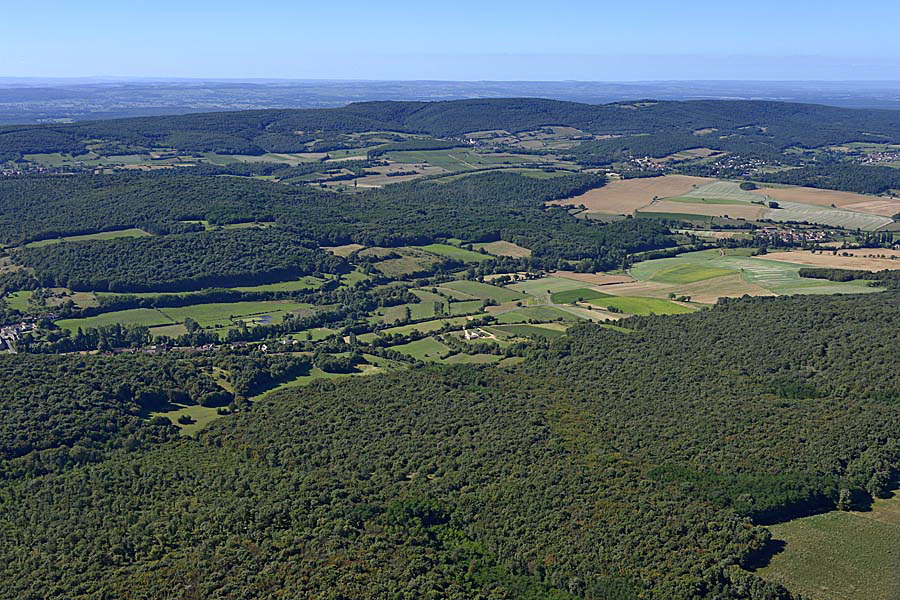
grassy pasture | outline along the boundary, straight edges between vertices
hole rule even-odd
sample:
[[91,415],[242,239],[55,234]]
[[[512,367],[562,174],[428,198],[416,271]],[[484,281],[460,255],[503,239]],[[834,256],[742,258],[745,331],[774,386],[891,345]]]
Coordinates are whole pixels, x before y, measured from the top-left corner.
[[620,296],[616,297],[600,298],[589,300],[590,303],[603,308],[615,308],[627,314],[636,315],[646,315],[653,314],[660,315],[695,313],[696,309],[657,298]]
[[[442,329],[445,325],[460,326],[465,325],[469,320],[465,317],[453,317],[420,322],[420,323],[404,325],[385,329],[380,332],[385,335],[401,334],[405,335],[417,330],[422,333],[428,333]],[[357,336],[359,340],[367,343],[378,338],[378,333],[367,333]]]
[[727,275],[739,274],[746,283],[755,285],[765,291],[780,295],[801,294],[862,293],[877,292],[877,288],[868,287],[865,282],[857,281],[841,283],[799,277],[799,270],[809,265],[767,259],[763,256],[754,257],[727,253],[723,256],[718,250],[705,250],[697,252],[687,253],[671,258],[658,259],[637,263],[628,271],[631,276],[642,282],[655,282],[671,285],[658,290],[680,294],[684,292],[680,286],[709,279],[712,286],[720,278],[724,285],[732,280]]
[[116,324],[129,325],[142,325],[150,327],[164,325],[171,325],[175,323],[173,319],[156,309],[144,308],[138,308],[106,313],[86,318],[64,319],[55,322],[60,329],[66,329],[74,332],[80,327],[84,329]]
[[560,320],[567,321],[576,321],[580,319],[571,313],[552,306],[532,306],[521,308],[503,313],[496,316],[498,324],[508,324],[525,323],[531,320],[548,322]]
[[374,264],[375,268],[388,277],[398,278],[429,269],[433,266],[444,262],[445,257],[414,247],[386,248],[373,248],[364,249],[360,254],[364,255],[383,256],[396,255],[400,258],[388,258]]
[[320,289],[323,286],[326,280],[310,276],[306,276],[293,281],[260,285],[256,286],[247,286],[231,288],[238,291],[247,292],[303,291]]
[[178,337],[187,333],[186,327],[182,324],[173,324],[171,325],[165,325],[150,328],[150,332],[153,337],[166,336],[174,338]]
[[251,317],[271,316],[271,322],[280,322],[288,312],[309,311],[312,305],[300,303],[273,301],[254,302],[217,303],[189,305],[183,307],[158,309],[142,308],[117,311],[84,318],[72,319],[65,319],[55,322],[59,328],[75,331],[79,327],[86,329],[119,323],[123,325],[142,325],[150,327],[168,326],[183,323],[186,318],[191,318],[204,328],[219,325],[226,326],[231,324],[230,316],[247,320]]
[[449,348],[438,340],[432,337],[430,337],[405,344],[391,347],[392,349],[409,356],[417,360],[436,362],[440,360],[440,356],[448,352]]
[[358,366],[359,371],[355,373],[332,373],[323,371],[316,367],[312,368],[309,373],[281,383],[275,387],[256,396],[251,400],[258,401],[275,392],[296,387],[301,387],[307,385],[316,380],[321,379],[330,379],[334,380],[352,377],[364,376],[377,374],[382,372],[386,369],[382,364],[388,364],[381,359],[372,355],[364,354],[364,358],[374,364],[362,365]]
[[491,256],[472,251],[446,244],[432,244],[424,246],[418,247],[422,250],[448,258],[465,262],[481,262],[492,259]]
[[476,354],[472,355],[468,354],[456,354],[447,358],[442,362],[449,364],[490,364],[499,362],[503,357],[491,354]]
[[99,233],[71,236],[37,241],[26,244],[26,247],[35,248],[55,244],[64,241],[71,242],[105,240],[121,238],[128,238],[147,237],[152,235],[142,229],[134,228],[122,230],[101,232]]
[[340,279],[342,285],[351,286],[362,281],[365,281],[369,279],[369,276],[365,274],[358,270],[354,270],[349,273],[342,275]]
[[29,302],[34,293],[34,292],[30,290],[20,291],[11,293],[4,298],[9,308],[25,313],[29,310]]
[[522,257],[531,256],[532,250],[507,241],[500,240],[493,242],[472,244],[477,251],[482,249],[490,254],[495,256]]
[[652,280],[664,283],[668,283],[679,284],[696,282],[732,274],[738,271],[732,269],[717,267],[698,265],[681,265],[658,271],[653,275]]
[[459,280],[442,284],[440,288],[446,288],[467,294],[471,297],[483,300],[494,300],[498,302],[505,302],[519,300],[526,298],[523,294],[508,287],[501,287],[475,281],[467,280]]
[[900,597],[900,555],[896,552],[900,544],[900,498],[876,501],[869,512],[834,512],[802,518],[770,527],[774,538],[785,542],[784,551],[774,556],[769,564],[757,573],[764,578],[780,583],[806,597],[822,600],[895,600]]
[[[167,418],[177,427],[181,430],[181,434],[190,437],[192,437],[207,426],[213,421],[220,417],[216,408],[197,405],[175,405],[179,407],[175,410],[154,412],[150,413],[150,417],[162,416]],[[181,416],[188,416],[195,421],[189,424],[182,424],[177,421]]]
[[465,315],[469,315],[480,312],[483,307],[483,301],[478,299],[474,300],[470,300],[454,302],[449,305],[450,314],[456,316]]
[[527,338],[531,337],[550,338],[559,337],[565,335],[565,329],[561,329],[551,328],[538,325],[524,324],[515,324],[511,325],[502,325],[490,327],[490,331],[494,332],[496,331],[516,337],[523,337]]
[[592,299],[609,297],[609,295],[594,289],[588,288],[579,288],[568,290],[552,293],[551,298],[554,303],[561,304],[566,304],[582,300],[586,301]]
[[299,340],[304,341],[308,339],[311,341],[318,341],[329,337],[339,332],[338,330],[324,327],[317,327],[290,334],[288,337]]
[[533,296],[541,296],[545,297],[548,293],[552,294],[557,292],[584,288],[584,282],[558,277],[543,277],[545,278],[524,281],[511,284],[505,287],[504,289],[517,291],[521,293]]
[[310,311],[311,305],[303,303],[271,301],[251,301],[245,302],[198,304],[181,307],[160,309],[160,312],[166,315],[175,323],[183,323],[187,318],[191,318],[204,327],[209,327],[217,325],[229,325],[232,317],[245,320],[249,317],[256,317],[269,316],[273,323],[280,322],[286,313],[293,312]]
[[453,172],[469,170],[498,165],[513,165],[538,162],[540,157],[523,155],[490,153],[482,154],[463,148],[452,148],[454,149],[418,151],[402,151],[388,152],[385,156],[389,161],[404,163],[426,164]]

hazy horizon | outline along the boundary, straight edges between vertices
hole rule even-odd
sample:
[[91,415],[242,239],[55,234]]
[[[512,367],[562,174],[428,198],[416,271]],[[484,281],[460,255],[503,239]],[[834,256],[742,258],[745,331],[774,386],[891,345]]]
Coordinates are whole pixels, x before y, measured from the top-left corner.
[[881,0],[860,4],[762,0],[749,9],[705,0],[692,2],[689,8],[656,0],[630,5],[593,3],[582,0],[558,3],[550,9],[535,2],[456,2],[451,10],[403,0],[373,10],[370,4],[354,0],[333,6],[273,0],[259,10],[233,0],[199,0],[188,5],[169,0],[146,5],[125,5],[107,0],[97,0],[87,8],[56,0],[43,6],[39,20],[29,5],[17,4],[3,9],[7,22],[22,25],[5,31],[0,46],[4,59],[0,77],[40,77],[339,80],[360,81],[592,81],[621,82],[656,81],[843,81],[900,80],[900,52],[890,35],[878,35],[872,24],[896,22],[900,16],[900,4]]

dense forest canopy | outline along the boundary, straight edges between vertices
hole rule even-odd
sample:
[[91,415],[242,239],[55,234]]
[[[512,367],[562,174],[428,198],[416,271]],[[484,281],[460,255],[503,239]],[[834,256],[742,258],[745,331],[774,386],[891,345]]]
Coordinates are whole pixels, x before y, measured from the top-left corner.
[[725,101],[719,100],[622,102],[598,105],[530,98],[461,100],[438,102],[363,102],[336,109],[266,110],[136,118],[46,126],[17,126],[0,128],[0,158],[11,159],[30,153],[62,152],[85,153],[85,140],[103,139],[129,145],[173,148],[187,152],[213,151],[230,154],[262,154],[266,152],[297,152],[310,133],[330,134],[375,131],[395,131],[451,137],[484,130],[526,131],[550,125],[571,126],[593,134],[687,134],[709,128],[718,130],[715,136],[702,136],[701,142],[726,136],[731,144],[742,139],[775,145],[796,144],[811,146],[852,141],[900,141],[900,112],[885,110],[864,110],[764,101]]
[[40,247],[23,249],[17,257],[22,264],[32,269],[44,287],[66,287],[73,290],[127,292],[169,291],[174,292],[235,285],[253,285],[286,280],[312,274],[338,274],[349,270],[345,260],[317,248],[315,244],[283,231],[268,228],[259,230],[220,231],[98,241],[66,242]]
[[[206,220],[214,224],[274,221],[301,237],[327,246],[354,242],[379,246],[426,244],[442,238],[458,238],[473,242],[503,239],[524,245],[546,259],[590,259],[600,268],[618,267],[626,254],[673,245],[666,228],[655,222],[635,222],[607,225],[573,218],[563,207],[546,208],[544,202],[569,197],[603,184],[605,180],[597,175],[579,174],[549,179],[535,179],[512,173],[488,172],[439,185],[427,180],[398,184],[385,188],[350,194],[237,178],[174,174],[53,177],[23,177],[0,180],[0,241],[10,244],[65,235],[139,226],[152,233],[169,233],[201,228],[188,220]],[[40,252],[28,251],[24,257],[61,256],[71,250],[50,247]],[[121,242],[154,247],[164,242]]]
[[[247,411],[220,421],[195,439],[168,440],[156,422],[136,423],[94,460],[35,471],[9,468],[0,489],[5,531],[0,572],[10,594],[30,599],[129,593],[133,598],[154,598],[187,588],[206,598],[278,597],[285,589],[309,598],[394,597],[612,599],[790,599],[790,592],[736,568],[751,565],[766,548],[769,534],[743,517],[764,522],[831,507],[844,489],[862,503],[886,492],[900,462],[897,362],[898,295],[889,291],[878,295],[733,300],[688,316],[635,318],[632,335],[584,324],[566,338],[535,348],[527,362],[512,371],[471,367],[431,367],[276,394]],[[74,399],[59,446],[76,448],[64,440],[90,439],[94,416],[134,397],[103,381],[118,377],[103,357],[64,358],[51,362],[5,357],[1,365],[10,380],[46,381]],[[5,391],[15,409],[2,412],[3,431],[15,431],[35,419],[35,409],[54,415],[55,405],[34,404],[30,385]],[[119,361],[143,361],[147,383],[171,381],[151,365],[160,358],[120,357]],[[193,386],[195,367],[183,362],[169,387]],[[4,449],[3,463],[29,455],[29,441],[14,437],[17,450]],[[73,378],[53,377],[64,368],[75,369]],[[92,392],[78,392],[96,378]]]

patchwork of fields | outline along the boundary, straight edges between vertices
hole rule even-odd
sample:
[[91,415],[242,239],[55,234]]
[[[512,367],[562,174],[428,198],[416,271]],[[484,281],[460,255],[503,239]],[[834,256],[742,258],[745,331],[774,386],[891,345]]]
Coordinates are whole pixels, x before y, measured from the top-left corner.
[[[618,180],[576,197],[552,202],[561,205],[584,205],[589,214],[625,214],[689,219],[693,217],[717,217],[750,220],[769,220],[777,222],[805,222],[851,230],[875,231],[892,224],[891,216],[900,212],[900,201],[872,196],[812,188],[777,186],[766,186],[756,190],[743,190],[738,182],[726,181],[678,175],[668,175],[654,178]],[[777,207],[769,206],[772,201],[777,203]]]
[[[671,293],[678,295],[692,295],[689,285],[704,282],[708,283],[707,294],[715,294],[715,283],[719,281],[731,287],[734,281],[728,276],[737,275],[746,283],[771,294],[781,295],[804,294],[863,293],[879,291],[860,281],[841,283],[803,278],[799,274],[799,270],[809,265],[759,257],[728,254],[717,249],[683,254],[676,257],[639,262],[628,271],[638,281],[643,283],[660,284],[649,295],[661,297]],[[603,290],[615,294],[618,290],[633,291],[631,284],[611,285]],[[754,292],[754,287],[746,290],[731,290],[724,296],[741,295]],[[704,300],[694,297],[698,301],[710,301],[709,295]]]

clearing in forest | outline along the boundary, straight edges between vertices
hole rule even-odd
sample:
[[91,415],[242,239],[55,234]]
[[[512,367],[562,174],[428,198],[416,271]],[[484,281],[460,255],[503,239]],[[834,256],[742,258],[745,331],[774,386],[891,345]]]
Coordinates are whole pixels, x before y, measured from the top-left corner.
[[483,250],[494,256],[504,256],[518,258],[531,256],[532,250],[528,249],[511,242],[501,240],[492,242],[472,244],[475,250]]
[[126,238],[147,237],[152,235],[142,229],[134,228],[121,230],[109,231],[91,234],[78,235],[42,240],[33,242],[26,244],[26,247],[33,248],[59,243],[63,241],[71,242],[86,241],[107,240],[121,238]]
[[900,554],[896,551],[900,546],[900,496],[887,500],[876,500],[869,512],[834,512],[802,518],[769,527],[775,539],[784,542],[784,550],[773,557],[768,565],[756,572],[762,577],[779,583],[804,596],[821,600],[895,600],[900,597]]

